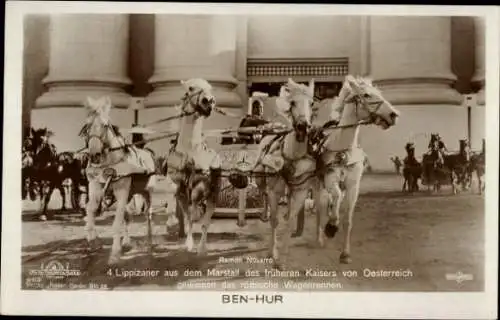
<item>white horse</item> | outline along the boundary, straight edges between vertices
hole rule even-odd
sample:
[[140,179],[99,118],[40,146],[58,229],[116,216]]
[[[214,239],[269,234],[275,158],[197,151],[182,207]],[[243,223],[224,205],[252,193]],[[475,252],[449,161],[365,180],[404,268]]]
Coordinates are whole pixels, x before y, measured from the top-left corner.
[[79,134],[85,138],[89,153],[89,163],[86,170],[86,174],[89,182],[88,193],[88,201],[86,209],[86,223],[87,239],[93,247],[97,238],[95,227],[95,214],[103,199],[106,187],[111,189],[116,199],[116,210],[113,225],[113,242],[108,264],[118,264],[122,251],[122,245],[127,248],[130,244],[129,227],[129,217],[126,213],[126,206],[133,194],[141,193],[147,202],[148,214],[148,242],[149,252],[152,253],[152,239],[151,220],[152,216],[151,193],[155,182],[154,178],[155,166],[154,156],[151,151],[139,149],[134,146],[128,146],[116,127],[112,125],[109,114],[112,106],[109,96],[98,99],[87,98],[85,105],[89,112],[87,121]]
[[206,147],[202,133],[204,119],[210,115],[215,105],[215,98],[212,92],[212,86],[204,79],[190,79],[181,83],[186,92],[179,110],[180,120],[179,133],[175,147],[171,149],[166,159],[167,167],[167,173],[177,186],[176,199],[176,211],[179,222],[180,236],[184,236],[184,217],[187,223],[187,235],[185,244],[188,251],[194,251],[193,230],[193,224],[201,219],[202,235],[197,250],[198,254],[202,255],[206,253],[207,233],[215,207],[215,203],[220,186],[221,178],[220,160],[216,152]]
[[[324,246],[324,236],[333,237],[338,230],[340,220],[339,213],[342,200],[346,197],[348,201],[348,210],[347,219],[343,222],[344,232],[344,244],[340,259],[341,264],[351,262],[350,253],[350,241],[353,222],[353,216],[359,193],[360,183],[364,167],[365,153],[359,146],[358,141],[359,129],[362,122],[372,123],[381,127],[385,130],[394,125],[400,113],[384,98],[379,90],[373,86],[370,80],[349,75],[345,79],[343,86],[336,101],[337,106],[333,106],[334,113],[342,109],[338,128],[332,130],[327,136],[323,144],[318,161],[318,167],[321,186],[314,190],[322,190],[317,212],[318,216],[317,223],[318,236],[317,240],[320,245]],[[322,218],[328,216],[328,220],[324,228],[322,228],[323,222]],[[332,207],[334,212],[329,212]],[[326,196],[323,191],[327,192]]]
[[[315,180],[316,161],[310,152],[310,142],[307,137],[312,124],[312,109],[314,93],[314,81],[310,82],[308,86],[296,83],[290,79],[281,89],[280,96],[276,101],[277,111],[291,122],[294,129],[285,135],[277,136],[272,135],[264,137],[258,147],[258,158],[252,171],[260,173],[255,180],[257,185],[265,195],[266,205],[269,209],[272,234],[269,249],[269,256],[273,258],[273,265],[279,269],[283,269],[289,246],[289,239],[291,235],[289,223],[290,217],[294,218],[302,208],[307,195]],[[285,220],[286,230],[282,242],[278,244],[278,236],[277,231],[280,212]],[[281,243],[283,247],[283,254],[281,248]]]

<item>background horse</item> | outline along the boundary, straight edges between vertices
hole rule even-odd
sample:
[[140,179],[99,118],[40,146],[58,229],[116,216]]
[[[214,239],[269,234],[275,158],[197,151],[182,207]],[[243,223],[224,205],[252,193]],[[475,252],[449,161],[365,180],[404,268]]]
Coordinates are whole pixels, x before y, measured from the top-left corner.
[[21,177],[22,199],[25,200],[29,193],[30,200],[32,201],[36,200],[36,195],[34,183],[32,180],[33,178],[33,169],[35,149],[34,147],[33,136],[34,129],[30,127],[30,130],[25,135],[23,139],[22,152],[22,172]]
[[[439,149],[437,134],[432,133],[428,147],[430,149],[428,153],[424,154],[422,158],[423,174],[423,179],[422,183],[428,186],[428,189],[430,192],[432,187],[434,191],[440,190],[441,183],[447,180],[450,180],[449,175],[452,173],[444,170],[444,164],[441,160],[439,154]],[[452,181],[454,178],[451,178]]]
[[33,187],[37,189],[40,196],[41,207],[40,218],[42,220],[52,219],[53,215],[47,211],[50,200],[54,189],[57,188],[60,192],[62,199],[62,205],[61,210],[65,210],[65,192],[63,184],[64,179],[62,173],[65,169],[65,163],[59,163],[59,160],[55,146],[49,142],[49,138],[53,133],[46,128],[43,128],[33,131],[33,146],[35,150],[33,158],[32,181],[34,186]]
[[[79,186],[82,182],[82,170],[85,170],[84,163],[78,158],[76,158],[74,152],[63,152],[57,155],[58,161],[58,172],[59,180],[63,181],[68,180],[71,182],[70,195],[71,201],[71,205],[73,209],[79,209],[80,207],[79,201],[81,193]],[[63,201],[62,210],[66,209],[65,202],[65,196],[66,195],[62,194]]]
[[[215,105],[215,98],[212,92],[212,87],[205,79],[191,79],[180,82],[186,92],[182,100],[182,104],[179,108],[180,126],[180,131],[174,144],[170,150],[166,159],[166,168],[164,169],[177,186],[176,197],[176,213],[179,224],[179,237],[184,237],[187,231],[185,246],[188,251],[194,251],[193,224],[201,220],[202,235],[197,248],[198,255],[206,254],[206,247],[208,228],[215,209],[215,204],[220,187],[221,179],[220,161],[215,151],[208,149],[203,140],[202,132],[204,119],[209,117]],[[184,219],[187,224],[185,230]],[[167,229],[170,222],[167,221]]]
[[[358,138],[360,123],[379,125],[384,130],[394,125],[399,113],[382,95],[380,91],[372,85],[370,80],[362,78],[357,78],[347,75],[336,101],[342,111],[339,126],[330,130],[323,142],[318,163],[318,168],[320,185],[316,190],[320,191],[317,214],[317,240],[320,246],[324,246],[324,235],[331,238],[335,236],[340,222],[340,205],[345,196],[348,201],[348,213],[343,225],[345,233],[343,249],[340,256],[340,263],[347,263],[351,262],[350,253],[350,242],[354,212],[359,193],[360,183],[363,172],[365,154],[359,146]],[[323,218],[328,215],[328,221],[323,229]],[[330,211],[331,207],[334,212]]]
[[122,252],[122,248],[128,248],[131,243],[129,232],[130,217],[126,214],[126,206],[134,194],[139,193],[143,195],[148,207],[147,222],[148,228],[148,249],[152,254],[152,230],[151,221],[152,217],[151,194],[155,182],[151,179],[156,170],[154,156],[150,151],[144,150],[125,144],[125,140],[111,123],[109,114],[112,107],[109,97],[97,99],[87,98],[85,105],[89,112],[86,123],[80,132],[86,141],[89,153],[89,163],[86,170],[87,177],[89,181],[88,194],[88,202],[86,208],[86,227],[87,239],[92,246],[96,245],[97,234],[95,228],[95,214],[101,203],[108,186],[115,196],[117,204],[112,227],[113,231],[113,241],[108,263],[112,265],[118,263]]
[[467,189],[468,172],[468,168],[470,161],[470,153],[468,150],[468,145],[467,140],[459,140],[460,150],[457,154],[448,154],[442,155],[442,162],[439,153],[440,149],[436,134],[431,134],[431,139],[429,145],[432,147],[429,153],[424,154],[422,162],[424,171],[424,179],[423,184],[427,184],[430,191],[432,186],[434,191],[439,191],[442,184],[451,184],[453,194],[458,193],[458,185],[461,184],[463,190]]
[[472,172],[476,172],[477,181],[478,185],[478,190],[479,194],[483,194],[485,187],[484,179],[485,171],[485,138],[482,141],[482,149],[480,153],[471,155],[470,163],[468,172],[469,178],[469,182],[473,181],[472,180]]
[[422,167],[415,157],[415,148],[413,143],[408,143],[405,147],[407,154],[403,162],[404,163],[403,172],[403,176],[404,180],[402,189],[403,193],[405,191],[407,186],[409,192],[411,193],[419,190],[418,181],[421,177],[422,171]]
[[[316,165],[309,137],[312,121],[312,107],[314,99],[314,81],[310,82],[308,86],[296,83],[290,79],[281,89],[280,95],[276,102],[277,111],[292,123],[293,130],[285,135],[271,136],[265,136],[261,141],[258,148],[258,157],[252,171],[259,173],[255,180],[256,184],[265,196],[266,204],[269,208],[271,229],[272,233],[268,255],[273,258],[273,266],[279,269],[285,268],[285,261],[289,247],[289,240],[291,235],[289,222],[290,218],[295,219],[300,211],[304,209],[304,204],[309,190],[314,187]],[[277,230],[281,214],[284,219],[285,225],[285,232],[282,239],[282,243],[278,242]],[[283,244],[283,252],[280,248]]]

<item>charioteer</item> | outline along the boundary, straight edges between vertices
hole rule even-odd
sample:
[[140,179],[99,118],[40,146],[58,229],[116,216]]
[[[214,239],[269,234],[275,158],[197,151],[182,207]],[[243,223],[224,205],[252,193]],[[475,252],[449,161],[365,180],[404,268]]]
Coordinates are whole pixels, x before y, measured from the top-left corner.
[[[444,158],[448,150],[438,133],[431,135],[431,139],[428,146],[429,152],[429,154],[432,154],[432,151],[437,151],[438,160],[439,164],[444,164]],[[437,146],[437,150],[436,149],[436,145]]]

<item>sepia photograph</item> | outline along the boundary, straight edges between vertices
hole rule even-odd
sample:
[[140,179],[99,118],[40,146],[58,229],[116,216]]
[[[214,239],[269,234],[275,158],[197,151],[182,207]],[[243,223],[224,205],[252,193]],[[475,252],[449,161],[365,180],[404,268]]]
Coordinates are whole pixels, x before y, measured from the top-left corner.
[[[498,157],[498,135],[492,138],[491,130],[498,130],[498,8],[401,15],[387,10],[370,14],[370,6],[353,6],[345,11],[300,10],[300,6],[287,5],[291,13],[266,5],[247,6],[234,4],[232,10],[201,10],[201,4],[137,6],[135,11],[109,2],[109,10],[83,9],[84,1],[57,12],[55,4],[38,2],[55,10],[31,10],[21,1],[15,14],[17,52],[5,57],[17,59],[19,84],[5,82],[20,95],[11,92],[4,128],[3,230],[10,228],[9,236],[3,233],[2,246],[13,259],[2,264],[19,271],[2,270],[2,296],[11,277],[20,278],[8,286],[20,294],[37,293],[47,299],[58,292],[99,296],[117,291],[136,294],[170,293],[191,301],[200,293],[217,294],[205,308],[273,305],[273,313],[286,316],[291,303],[314,309],[314,303],[328,303],[328,298],[314,298],[316,294],[335,293],[337,298],[349,293],[373,295],[383,305],[396,303],[377,294],[486,294],[496,295],[497,249],[498,207],[487,207],[498,195],[497,182],[486,177],[498,174],[498,158],[487,161],[486,149]],[[479,318],[497,315],[489,297],[482,312],[460,315]],[[405,312],[402,306],[391,306],[403,316],[420,316],[424,311]],[[23,313],[23,308],[2,302],[8,312]],[[64,307],[84,310],[70,298]],[[331,309],[325,317],[348,315]],[[470,310],[456,302],[453,308]],[[169,307],[181,310],[181,304]]]

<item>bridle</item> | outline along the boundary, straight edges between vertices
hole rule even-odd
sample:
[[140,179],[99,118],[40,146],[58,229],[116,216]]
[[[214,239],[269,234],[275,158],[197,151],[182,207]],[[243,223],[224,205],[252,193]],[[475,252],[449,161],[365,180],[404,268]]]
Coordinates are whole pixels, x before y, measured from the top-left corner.
[[380,117],[377,113],[383,104],[384,102],[382,99],[374,101],[367,101],[367,99],[360,94],[353,94],[352,96],[345,99],[344,103],[355,103],[355,110],[357,121],[361,121],[359,114],[360,106],[369,114],[370,122],[371,123],[375,122],[376,119]]
[[[202,97],[202,93],[204,93],[204,89],[200,89],[195,91],[194,90],[190,90],[187,92],[185,94],[181,99],[183,103],[182,106],[182,117],[195,114],[197,112],[203,115],[209,116],[208,115],[210,114],[211,110],[207,110],[202,107],[203,103],[204,103],[203,99],[206,97]],[[194,112],[190,112],[186,111],[186,106],[187,108],[188,104],[192,106],[193,107],[195,111]],[[196,102],[193,103],[193,98],[196,98]]]
[[[87,134],[90,129],[91,123],[85,124],[78,135],[85,137],[86,147],[89,148],[89,143],[91,139],[97,139],[101,142],[102,148],[101,152],[103,156],[107,152],[121,150],[125,150],[127,146],[117,133],[113,125],[108,122],[103,124],[102,125],[103,129],[101,135],[95,134]],[[117,147],[111,147],[108,141],[107,137],[108,133],[111,133],[113,137],[119,141],[120,145]],[[91,161],[88,163],[93,166],[101,166],[104,164],[98,163],[94,163]],[[97,114],[93,116],[93,122],[95,119],[98,115]],[[121,161],[123,159],[119,159],[117,163]],[[108,165],[113,165],[112,163]]]

